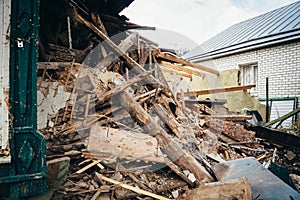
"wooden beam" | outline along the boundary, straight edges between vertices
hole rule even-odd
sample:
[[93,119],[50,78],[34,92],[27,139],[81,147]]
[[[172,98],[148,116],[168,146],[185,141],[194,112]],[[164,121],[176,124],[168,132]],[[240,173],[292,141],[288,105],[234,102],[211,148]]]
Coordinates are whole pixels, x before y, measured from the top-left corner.
[[171,70],[163,68],[162,70],[163,72],[172,73],[176,73],[178,75],[189,78],[190,79],[192,79],[192,75],[177,71],[173,70]]
[[160,147],[162,147],[163,151],[168,155],[169,159],[179,166],[183,170],[188,170],[193,173],[196,178],[195,184],[200,185],[208,182],[212,182],[214,179],[202,165],[190,154],[185,151],[178,142],[171,137],[144,109],[127,93],[123,92],[120,96],[122,106],[127,110],[128,110],[132,118],[136,119],[142,126],[145,131],[152,136],[156,138]]
[[227,121],[240,121],[251,120],[252,118],[252,116],[244,115],[212,115],[208,117],[211,118],[215,118]]
[[184,100],[186,104],[203,104],[211,106],[212,105],[223,105],[228,102],[225,100],[212,101],[210,100],[197,100],[191,99],[187,99],[185,100]]
[[292,116],[298,113],[299,111],[300,113],[300,108],[298,108],[280,117],[265,124],[266,128],[268,126],[270,126],[278,122],[279,122],[283,121]]
[[163,200],[169,200],[168,198],[152,193],[148,191],[143,190],[120,182],[104,176],[96,172],[95,175],[101,179],[101,180],[106,181],[110,183],[114,184],[121,187],[132,191],[136,193],[148,196],[156,199]]
[[158,115],[162,121],[163,122],[167,124],[168,126],[172,131],[178,138],[181,138],[185,136],[188,136],[189,134],[185,132],[184,128],[181,127],[181,126],[175,118],[175,117],[172,113],[168,113],[165,108],[161,105],[159,104],[155,104],[153,107],[155,111]]
[[189,62],[173,55],[172,55],[165,53],[161,53],[157,55],[159,56],[157,57],[161,58],[171,61],[175,62],[192,67],[208,72],[219,76],[219,71],[196,63]]
[[[112,96],[117,94],[122,91],[134,84],[139,82],[145,79],[145,77],[149,76],[150,75],[152,71],[150,71],[145,73],[144,73],[134,77],[135,78],[131,79],[128,81],[108,91],[104,94],[100,95],[98,95],[98,99],[97,104],[101,104],[110,99],[111,99]],[[92,108],[94,106],[93,104]]]
[[107,31],[101,19],[99,14],[93,13],[92,12],[91,17],[93,21],[102,32],[107,36],[109,36]]
[[[135,61],[130,57],[123,51],[108,37],[103,33],[93,24],[89,22],[85,19],[79,14],[77,14],[77,20],[88,28],[93,31],[93,33],[97,35],[99,37],[113,50],[125,60],[127,64],[131,66],[137,72],[141,74],[145,73],[147,71],[142,67]],[[164,87],[164,85],[158,80],[151,75],[150,75],[145,78],[151,83],[152,83],[160,85]]]
[[[203,90],[190,92],[185,92],[184,95],[185,97],[192,96],[204,95],[211,94],[220,93],[236,91],[243,90],[251,89],[252,88],[257,86],[255,85],[247,85],[245,86],[238,86],[222,88],[214,89]],[[180,95],[179,93],[176,95]]]
[[190,74],[193,74],[199,76],[204,76],[204,74],[200,72],[190,69],[184,67],[169,63],[169,62],[162,61],[158,61],[158,64],[162,65],[166,67],[167,67],[181,71],[186,72]]
[[165,164],[174,172],[179,176],[192,187],[194,187],[195,184],[185,175],[177,165],[172,162],[167,158],[165,158]]
[[71,67],[71,66],[78,67],[82,67],[86,66],[87,67],[86,65],[80,63],[66,62],[38,62],[37,69],[40,70],[55,70]]
[[[118,46],[118,48],[122,51],[126,53],[137,41],[136,42],[137,33],[132,33],[123,40]],[[97,64],[95,68],[97,68],[101,70],[106,68],[108,66],[119,59],[118,58],[119,55],[115,53],[113,53],[107,56]]]
[[76,174],[80,174],[90,168],[96,165],[102,161],[100,160],[94,160],[94,161],[81,169],[75,172]]

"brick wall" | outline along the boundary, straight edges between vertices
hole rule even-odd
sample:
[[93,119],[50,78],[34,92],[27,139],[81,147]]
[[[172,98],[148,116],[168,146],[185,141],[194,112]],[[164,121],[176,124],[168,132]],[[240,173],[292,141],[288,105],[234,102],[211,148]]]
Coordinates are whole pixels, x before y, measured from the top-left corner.
[[[272,97],[296,97],[300,98],[300,42],[293,42],[295,43],[286,44],[259,50],[255,50],[248,52],[238,54],[206,61],[200,63],[206,66],[212,67],[219,70],[239,69],[239,65],[256,62],[258,63],[258,82],[257,87],[258,93],[258,97],[263,98],[265,97],[265,81],[266,77],[269,77],[269,96]],[[298,101],[298,107],[299,105],[299,99]]]

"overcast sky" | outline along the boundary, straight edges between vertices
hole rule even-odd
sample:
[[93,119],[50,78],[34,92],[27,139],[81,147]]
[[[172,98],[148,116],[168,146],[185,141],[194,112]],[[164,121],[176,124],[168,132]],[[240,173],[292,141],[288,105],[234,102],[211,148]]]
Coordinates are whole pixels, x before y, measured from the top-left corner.
[[143,35],[157,41],[161,47],[176,48],[192,48],[199,44],[200,44],[232,25],[245,20],[283,6],[298,1],[296,0],[135,0],[132,4],[121,13],[129,18],[131,22],[147,26],[153,26],[159,29],[155,32],[151,31],[143,31]]

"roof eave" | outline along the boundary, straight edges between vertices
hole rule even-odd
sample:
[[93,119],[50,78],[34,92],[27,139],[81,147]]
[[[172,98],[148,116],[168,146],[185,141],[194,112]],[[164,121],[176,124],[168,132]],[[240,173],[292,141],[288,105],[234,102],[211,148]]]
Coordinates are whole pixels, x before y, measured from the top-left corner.
[[211,52],[207,52],[207,53],[192,57],[188,58],[187,59],[187,60],[195,62],[200,62],[208,60],[232,55],[244,52],[249,51],[266,48],[267,47],[273,46],[280,45],[284,43],[288,43],[294,41],[300,40],[300,30],[296,31],[294,31],[293,34],[286,36],[288,37],[283,37],[272,40],[272,39],[265,41],[258,41],[251,44],[250,42],[242,45],[236,45],[229,48],[221,49]]

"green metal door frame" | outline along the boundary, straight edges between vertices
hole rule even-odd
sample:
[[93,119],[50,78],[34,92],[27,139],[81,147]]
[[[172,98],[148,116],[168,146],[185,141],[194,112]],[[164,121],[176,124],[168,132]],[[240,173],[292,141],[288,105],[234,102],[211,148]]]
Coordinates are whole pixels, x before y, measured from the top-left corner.
[[[273,106],[273,102],[276,101],[294,101],[293,104],[293,109],[294,111],[297,107],[298,99],[298,97],[272,97],[274,98],[269,98],[270,115],[271,117],[271,111]],[[292,121],[293,123],[296,122],[297,118],[297,115],[293,115],[292,117]],[[266,98],[259,98],[259,101],[264,102],[266,101]]]
[[[10,89],[9,93],[11,109],[10,145],[11,151],[11,163],[0,165],[0,197],[8,197],[11,199],[19,199],[44,193],[47,191],[46,172],[46,143],[45,139],[41,134],[37,132],[37,89],[36,85],[37,79],[38,35],[39,25],[39,0],[12,0],[10,42],[11,46],[10,51]],[[9,188],[9,190],[3,192],[4,188]]]

